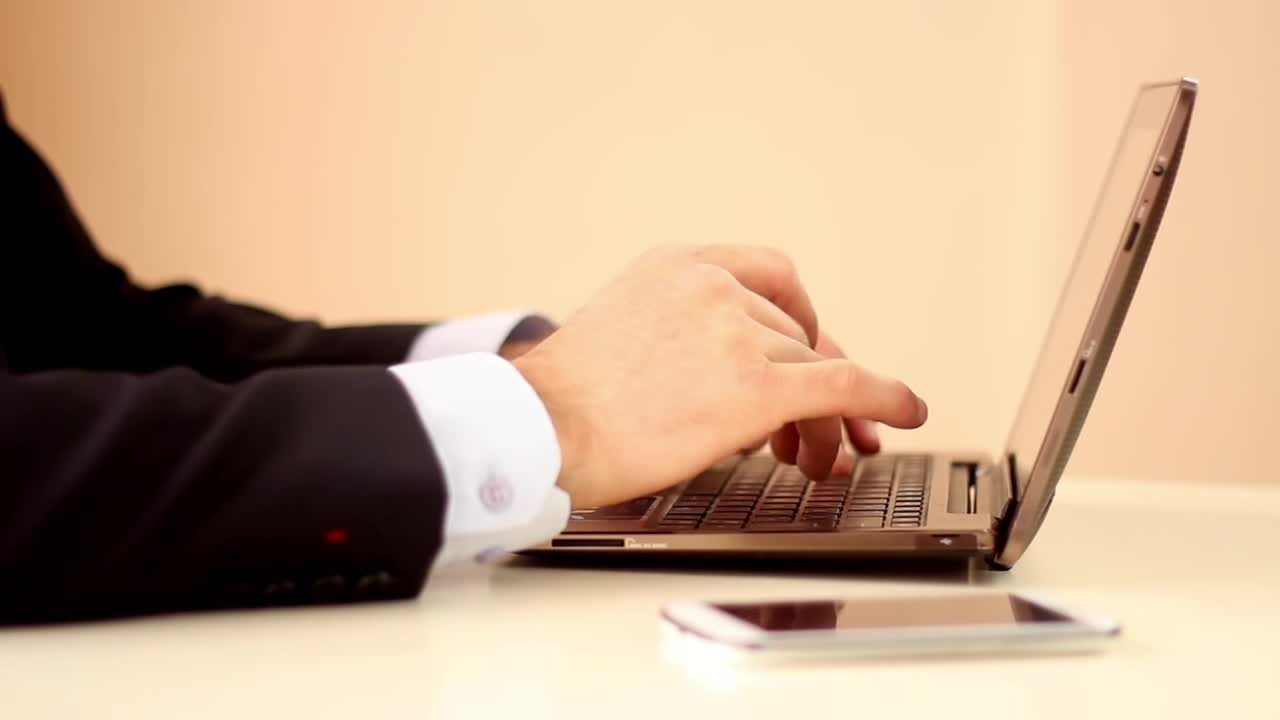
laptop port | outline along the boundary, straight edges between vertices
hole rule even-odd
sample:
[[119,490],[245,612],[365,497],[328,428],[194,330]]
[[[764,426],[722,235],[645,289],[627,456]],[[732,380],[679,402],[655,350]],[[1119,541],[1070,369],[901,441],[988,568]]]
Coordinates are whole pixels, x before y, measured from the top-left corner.
[[1132,249],[1134,245],[1142,224],[1135,220],[1131,225],[1130,229],[1123,248],[1125,252]]
[[1080,381],[1084,369],[1087,361],[1082,357],[1077,364],[1068,390],[1068,394],[1074,394]]

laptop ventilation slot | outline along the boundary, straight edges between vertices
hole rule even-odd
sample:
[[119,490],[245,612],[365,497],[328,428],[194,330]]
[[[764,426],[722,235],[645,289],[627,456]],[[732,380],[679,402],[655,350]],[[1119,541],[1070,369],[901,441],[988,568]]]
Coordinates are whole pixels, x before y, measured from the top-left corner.
[[952,514],[975,514],[977,510],[977,464],[957,462],[951,464],[950,483],[948,497],[948,512]]

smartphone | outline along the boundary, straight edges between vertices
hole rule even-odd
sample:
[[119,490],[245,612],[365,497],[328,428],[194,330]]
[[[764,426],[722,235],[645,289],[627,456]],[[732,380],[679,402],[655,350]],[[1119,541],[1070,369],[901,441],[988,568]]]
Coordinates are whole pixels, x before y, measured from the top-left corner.
[[1120,633],[1117,622],[1076,613],[1038,597],[1025,594],[982,592],[940,595],[872,597],[774,602],[678,602],[663,607],[662,618],[678,635],[697,638],[748,656],[781,656],[845,654],[858,656],[1095,652]]

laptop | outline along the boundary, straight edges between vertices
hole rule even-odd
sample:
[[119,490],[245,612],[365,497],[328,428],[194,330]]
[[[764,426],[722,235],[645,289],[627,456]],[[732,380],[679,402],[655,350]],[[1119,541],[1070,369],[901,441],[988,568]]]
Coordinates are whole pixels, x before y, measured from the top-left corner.
[[1154,241],[1176,177],[1198,89],[1197,80],[1188,78],[1140,88],[1054,315],[1004,451],[994,458],[989,453],[926,452],[859,457],[851,474],[811,483],[796,469],[762,453],[732,457],[667,491],[605,507],[574,511],[564,532],[527,553],[641,554],[686,556],[923,557],[981,557],[994,569],[1011,569],[1032,542],[1053,500],[1056,487],[1084,423]]

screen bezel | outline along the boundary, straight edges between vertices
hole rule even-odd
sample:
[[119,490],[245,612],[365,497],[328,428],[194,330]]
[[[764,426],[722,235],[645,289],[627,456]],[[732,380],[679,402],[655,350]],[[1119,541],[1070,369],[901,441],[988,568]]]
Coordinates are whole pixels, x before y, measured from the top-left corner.
[[[1133,218],[1144,199],[1150,202],[1150,210],[1130,251],[1122,251],[1126,234],[1118,232],[1119,242],[1105,279],[1074,356],[1089,355],[1083,371],[1077,379],[1071,369],[1064,381],[1043,440],[1028,469],[1012,468],[1011,447],[1002,454],[1010,488],[1017,494],[1006,516],[1000,543],[990,562],[995,567],[1007,569],[1019,559],[1037,533],[1052,502],[1059,481],[1093,401],[1159,227],[1178,170],[1198,86],[1195,79],[1184,78],[1177,82],[1144,85],[1139,92],[1172,87],[1177,89],[1158,140],[1144,169],[1145,177],[1130,206],[1127,221]],[[1151,171],[1158,158],[1166,158],[1164,172],[1157,175]],[[1025,483],[1019,481],[1018,472],[1027,472]],[[1069,391],[1075,383],[1077,392]]]

